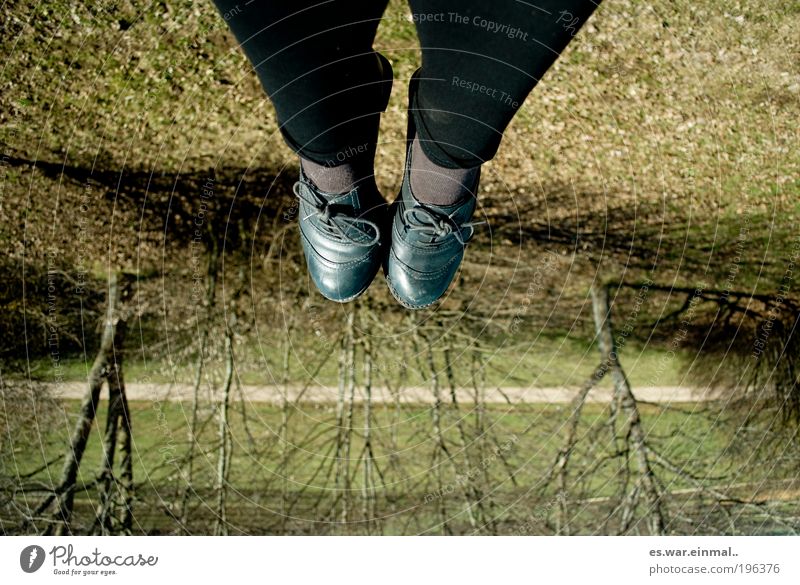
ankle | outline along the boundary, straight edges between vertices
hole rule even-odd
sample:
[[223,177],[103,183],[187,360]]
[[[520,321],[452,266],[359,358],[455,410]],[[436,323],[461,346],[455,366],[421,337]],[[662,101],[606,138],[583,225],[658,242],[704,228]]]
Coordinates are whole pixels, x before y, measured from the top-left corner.
[[372,162],[367,160],[368,157],[358,156],[344,163],[335,165],[327,164],[322,164],[300,157],[300,163],[304,174],[320,191],[331,194],[340,194],[349,192],[361,181],[373,176],[373,167]]
[[458,204],[468,197],[476,195],[481,166],[466,169],[441,167],[428,158],[423,149],[418,137],[415,137],[412,142],[409,174],[411,191],[415,199],[423,203],[441,206],[450,206]]

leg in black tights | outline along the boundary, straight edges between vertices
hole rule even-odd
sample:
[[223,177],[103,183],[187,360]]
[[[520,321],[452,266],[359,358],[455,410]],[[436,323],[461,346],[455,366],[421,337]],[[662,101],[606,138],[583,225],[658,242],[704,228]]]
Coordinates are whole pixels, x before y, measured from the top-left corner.
[[595,8],[595,3],[589,0],[539,0],[535,3],[501,0],[489,3],[467,2],[453,3],[446,0],[410,0],[421,44],[423,64],[410,87],[410,110],[416,130],[411,146],[411,190],[419,201],[439,205],[452,205],[475,194],[481,165],[495,155],[507,126],[526,97]]
[[322,165],[335,166],[351,153],[363,151],[366,145],[374,144],[377,138],[380,111],[385,109],[390,83],[386,82],[381,71],[381,62],[372,48],[375,33],[388,0],[260,0],[244,3],[239,0],[214,0],[254,68],[265,90],[275,107],[282,134],[288,145],[303,158]]
[[529,2],[510,0],[451,2],[447,0],[410,0],[422,49],[422,66],[418,93],[412,97],[411,106],[424,151],[432,161],[443,167],[472,168],[491,159],[496,153],[505,129],[526,97],[553,63],[599,3],[588,0],[533,0]]
[[[477,0],[409,0],[423,50],[419,89],[411,98],[410,107],[418,133],[420,145],[430,163],[442,168],[472,169],[491,159],[496,153],[504,131],[523,101],[598,5],[594,0],[495,0],[491,3]],[[250,60],[275,107],[282,133],[288,145],[304,159],[330,167],[377,140],[379,116],[386,104],[387,85],[381,76],[380,62],[372,48],[375,32],[388,0],[277,0],[242,4],[236,0],[214,0]]]

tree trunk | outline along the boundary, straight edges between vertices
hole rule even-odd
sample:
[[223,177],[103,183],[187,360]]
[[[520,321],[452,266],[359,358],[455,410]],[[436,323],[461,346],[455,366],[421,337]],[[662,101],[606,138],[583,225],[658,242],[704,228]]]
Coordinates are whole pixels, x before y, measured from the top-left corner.
[[375,514],[375,503],[376,497],[373,473],[374,459],[371,434],[372,430],[372,347],[368,333],[364,338],[364,388],[365,392],[364,415],[364,459],[362,497],[362,514],[368,535],[372,533],[372,525]]
[[227,512],[227,485],[230,466],[231,450],[231,440],[228,416],[230,393],[234,372],[234,364],[231,328],[226,328],[225,346],[226,358],[226,369],[219,409],[219,421],[218,434],[219,446],[216,483],[217,499],[217,516],[215,530],[216,535],[228,535]]
[[602,363],[582,387],[572,403],[571,414],[567,424],[567,436],[564,447],[559,451],[553,471],[558,477],[558,489],[557,500],[559,505],[557,517],[556,533],[560,535],[570,535],[569,516],[569,475],[568,471],[570,459],[577,442],[577,431],[583,409],[589,392],[603,377],[607,371]]
[[[492,499],[484,496],[483,489],[478,480],[485,477],[484,473],[477,473],[477,470],[487,471],[482,458],[478,459],[469,456],[470,447],[476,445],[468,436],[460,411],[457,395],[457,386],[451,356],[451,349],[448,341],[443,348],[443,356],[445,364],[445,372],[449,387],[452,407],[456,417],[456,423],[461,443],[461,450],[466,470],[465,489],[468,501],[467,505],[471,511],[474,506],[477,512],[477,529],[487,527],[490,534],[496,534],[497,530],[492,511]],[[487,485],[487,489],[491,492],[491,487]],[[484,499],[488,501],[484,506]],[[440,322],[439,326],[444,329]]]
[[204,372],[205,358],[215,302],[218,270],[218,244],[212,233],[212,246],[210,251],[207,271],[206,310],[203,320],[200,335],[199,351],[193,387],[191,418],[189,433],[189,448],[187,456],[187,468],[184,488],[181,500],[179,515],[181,527],[185,532],[188,519],[188,502],[190,494],[193,490],[195,448],[197,443],[197,429],[199,421],[199,394]]
[[130,534],[132,529],[133,521],[132,511],[134,496],[133,471],[132,444],[132,426],[126,393],[123,386],[121,397],[121,412],[119,436],[120,454],[122,459],[120,477],[120,493],[122,501],[122,512],[121,529],[124,534]]
[[[108,368],[109,402],[105,431],[103,439],[103,452],[99,482],[101,488],[93,533],[105,535],[114,533],[113,517],[115,496],[117,492],[122,493],[122,475],[127,475],[126,466],[130,466],[130,421],[125,390],[123,372],[123,343],[127,327],[125,321],[119,320],[115,332],[114,351]],[[123,444],[127,439],[127,458],[125,454],[125,444],[119,449],[123,455],[123,471],[118,482],[114,472],[115,453],[117,449],[118,439],[123,439]]]
[[[57,510],[54,516],[54,523],[48,526],[44,533],[48,535],[54,532],[59,535],[70,534],[75,490],[80,466],[96,415],[103,383],[108,377],[114,367],[116,354],[121,351],[124,338],[124,321],[120,316],[120,300],[128,282],[120,283],[121,277],[116,273],[111,273],[108,283],[107,300],[107,309],[101,339],[100,347],[88,376],[88,385],[66,454],[61,476],[55,494]],[[54,497],[50,497],[39,508],[38,512],[45,511]]]
[[335,481],[337,496],[342,502],[341,520],[346,526],[349,518],[350,484],[350,444],[352,431],[353,401],[355,382],[354,362],[355,358],[354,337],[354,323],[355,311],[351,311],[346,317],[345,331],[343,335],[339,366],[339,390],[337,406],[337,424],[336,477]]
[[[650,462],[646,438],[642,427],[638,405],[624,371],[620,363],[615,342],[611,317],[611,307],[607,285],[591,287],[594,320],[602,362],[610,369],[614,388],[614,399],[611,405],[618,405],[627,417],[627,431],[624,435],[625,440],[632,452],[639,476],[639,480],[630,495],[623,515],[632,518],[631,510],[637,497],[636,491],[640,484],[647,502],[646,518],[650,535],[662,535],[666,533],[665,521],[662,497]],[[621,531],[626,530],[631,522],[625,520]]]
[[280,464],[279,471],[281,483],[281,509],[280,534],[286,534],[289,499],[289,488],[287,480],[288,470],[289,446],[288,426],[289,418],[289,398],[291,331],[290,327],[285,340],[282,364],[281,397],[281,424],[279,436],[280,446]]

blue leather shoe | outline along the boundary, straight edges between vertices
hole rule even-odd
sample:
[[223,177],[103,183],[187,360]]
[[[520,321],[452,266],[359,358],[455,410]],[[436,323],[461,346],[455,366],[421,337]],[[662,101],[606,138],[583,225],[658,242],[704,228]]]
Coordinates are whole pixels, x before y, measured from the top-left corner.
[[405,173],[399,196],[389,211],[392,217],[391,240],[384,267],[385,277],[391,293],[400,304],[409,309],[422,309],[431,306],[445,293],[456,274],[463,257],[467,243],[474,234],[474,226],[484,222],[470,222],[476,206],[475,193],[468,195],[463,201],[451,206],[440,206],[422,203],[415,199],[410,187],[411,149],[408,147]]
[[294,186],[294,192],[299,200],[299,222],[302,245],[309,273],[320,293],[329,300],[342,303],[354,300],[367,289],[381,265],[384,254],[380,225],[386,213],[386,203],[378,191],[373,177],[363,180],[350,191],[342,194],[330,194],[322,192],[306,177],[301,168],[300,179]]
[[[330,300],[342,303],[354,300],[367,289],[381,265],[385,254],[381,227],[386,221],[386,203],[377,188],[373,175],[361,180],[347,193],[338,194],[322,192],[307,176],[301,166],[299,180],[294,186],[294,192],[299,200],[299,225],[303,250],[309,274],[321,294]],[[393,77],[390,63],[384,56],[376,52],[381,80],[376,86],[380,93],[378,106],[381,112],[387,107],[391,90]],[[373,157],[378,133],[377,118],[368,153],[362,155]]]

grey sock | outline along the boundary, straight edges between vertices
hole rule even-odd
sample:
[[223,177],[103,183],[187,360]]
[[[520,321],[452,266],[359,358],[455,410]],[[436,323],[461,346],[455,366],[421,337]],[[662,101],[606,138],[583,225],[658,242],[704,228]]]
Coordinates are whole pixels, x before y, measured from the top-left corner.
[[370,157],[361,157],[336,166],[321,164],[300,157],[301,166],[304,172],[314,185],[320,190],[327,193],[338,194],[349,192],[357,182],[373,175],[372,163],[366,159]]
[[477,186],[479,176],[480,166],[466,169],[457,168],[453,169],[439,166],[430,160],[425,154],[417,137],[412,141],[411,152],[410,187],[414,196],[419,202],[442,206],[454,205],[471,193],[474,194]]

